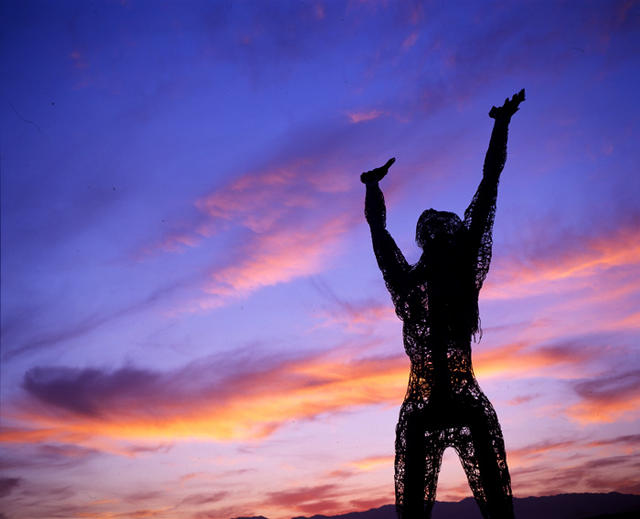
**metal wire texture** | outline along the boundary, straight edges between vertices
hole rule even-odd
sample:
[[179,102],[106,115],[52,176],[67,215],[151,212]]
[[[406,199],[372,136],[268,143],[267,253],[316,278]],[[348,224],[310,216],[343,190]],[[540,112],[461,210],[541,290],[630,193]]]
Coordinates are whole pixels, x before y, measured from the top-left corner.
[[394,158],[382,167],[363,174],[361,178],[366,187],[365,215],[370,228],[375,256],[399,318],[403,321],[404,348],[411,361],[409,382],[396,430],[395,485],[397,514],[400,519],[429,518],[435,500],[437,480],[444,450],[452,446],[459,455],[474,496],[485,519],[508,519],[513,517],[512,494],[503,438],[499,422],[493,407],[478,385],[473,372],[471,357],[471,340],[480,333],[478,295],[489,269],[492,250],[492,230],[500,175],[505,165],[509,121],[525,97],[523,90],[499,108],[493,107],[490,114],[495,121],[483,169],[483,178],[462,220],[453,213],[428,209],[420,216],[416,231],[416,242],[424,251],[416,265],[409,265],[386,228],[386,209],[383,195],[378,183],[386,174]]

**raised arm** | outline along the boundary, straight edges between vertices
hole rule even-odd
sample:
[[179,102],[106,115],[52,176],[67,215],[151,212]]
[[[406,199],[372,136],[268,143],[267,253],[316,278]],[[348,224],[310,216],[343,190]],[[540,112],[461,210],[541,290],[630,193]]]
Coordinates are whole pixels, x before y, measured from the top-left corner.
[[374,252],[385,282],[394,302],[396,309],[400,308],[399,301],[400,295],[405,291],[406,279],[409,266],[405,258],[386,228],[386,209],[383,194],[378,183],[386,174],[395,160],[392,158],[383,166],[362,174],[361,181],[366,185],[365,208],[365,216],[370,228]]
[[525,100],[524,88],[510,99],[507,98],[501,107],[492,107],[488,115],[495,120],[483,167],[483,178],[464,216],[464,224],[468,231],[472,256],[476,262],[475,280],[477,289],[480,289],[488,272],[491,258],[492,246],[492,230],[496,206],[499,178],[506,161],[508,126],[513,115],[518,109],[519,104]]

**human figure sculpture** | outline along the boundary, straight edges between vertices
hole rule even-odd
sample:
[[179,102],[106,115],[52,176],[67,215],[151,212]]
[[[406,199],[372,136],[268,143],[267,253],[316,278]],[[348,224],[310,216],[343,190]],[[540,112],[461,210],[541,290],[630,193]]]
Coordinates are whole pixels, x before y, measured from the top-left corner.
[[458,453],[476,501],[485,519],[513,519],[512,494],[503,438],[496,413],[475,379],[471,359],[471,340],[480,333],[478,295],[488,271],[492,252],[492,234],[499,178],[506,161],[508,126],[519,105],[525,98],[523,89],[500,107],[492,107],[488,115],[495,120],[483,168],[483,178],[462,220],[454,213],[429,209],[423,212],[417,223],[416,242],[424,251],[416,265],[409,265],[386,228],[386,209],[379,183],[396,159],[391,159],[383,166],[362,174],[360,179],[366,186],[365,215],[371,231],[374,252],[399,318],[403,321],[404,348],[411,361],[409,384],[400,412],[396,433],[395,482],[396,508],[399,519],[429,519],[435,499],[437,480],[444,450],[452,446]]

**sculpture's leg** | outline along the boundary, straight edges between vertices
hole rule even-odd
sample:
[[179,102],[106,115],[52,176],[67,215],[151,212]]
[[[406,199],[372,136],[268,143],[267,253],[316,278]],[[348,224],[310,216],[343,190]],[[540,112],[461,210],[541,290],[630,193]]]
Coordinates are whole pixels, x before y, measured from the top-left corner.
[[428,431],[425,436],[425,448],[426,452],[425,459],[425,477],[424,484],[425,488],[424,495],[425,493],[424,501],[425,511],[424,518],[430,519],[432,509],[435,502],[438,477],[442,462],[443,454],[447,445],[440,429],[435,431]]
[[437,479],[445,446],[441,444],[439,431],[427,432],[423,412],[411,412],[411,405],[404,404],[401,412],[397,429],[396,444],[395,478],[396,490],[396,511],[399,519],[429,519],[435,499]]
[[424,483],[425,478],[423,461],[425,457],[424,432],[423,420],[418,410],[410,403],[405,402],[402,407],[396,433],[395,483],[397,515],[399,519],[421,519],[423,515],[424,501]]
[[510,519],[514,518],[513,511],[510,478],[506,462],[506,456],[502,434],[495,412],[488,400],[483,394],[483,407],[475,409],[469,413],[469,427],[463,427],[455,442],[455,447],[459,454],[471,488],[478,504],[485,519]]

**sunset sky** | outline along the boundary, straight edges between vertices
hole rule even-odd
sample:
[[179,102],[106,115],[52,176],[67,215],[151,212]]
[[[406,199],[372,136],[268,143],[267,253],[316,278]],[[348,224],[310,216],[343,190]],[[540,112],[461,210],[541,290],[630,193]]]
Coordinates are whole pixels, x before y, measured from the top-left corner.
[[[401,329],[375,261],[363,212],[364,189],[358,174],[398,158],[382,185],[388,203],[388,228],[411,263],[420,256],[413,237],[419,213],[429,207],[463,213],[477,187],[492,125],[488,109],[524,87],[528,96],[511,123],[508,158],[500,186],[491,270],[480,298],[483,337],[473,348],[474,372],[501,420],[515,497],[580,492],[640,492],[640,1],[395,2],[391,0],[305,1],[4,1],[1,5],[1,342],[0,519],[148,517],[198,519],[261,515],[274,519],[355,511],[392,503],[395,424],[407,384],[409,363],[402,346]],[[437,499],[458,500],[471,494],[454,451],[446,451]]]

